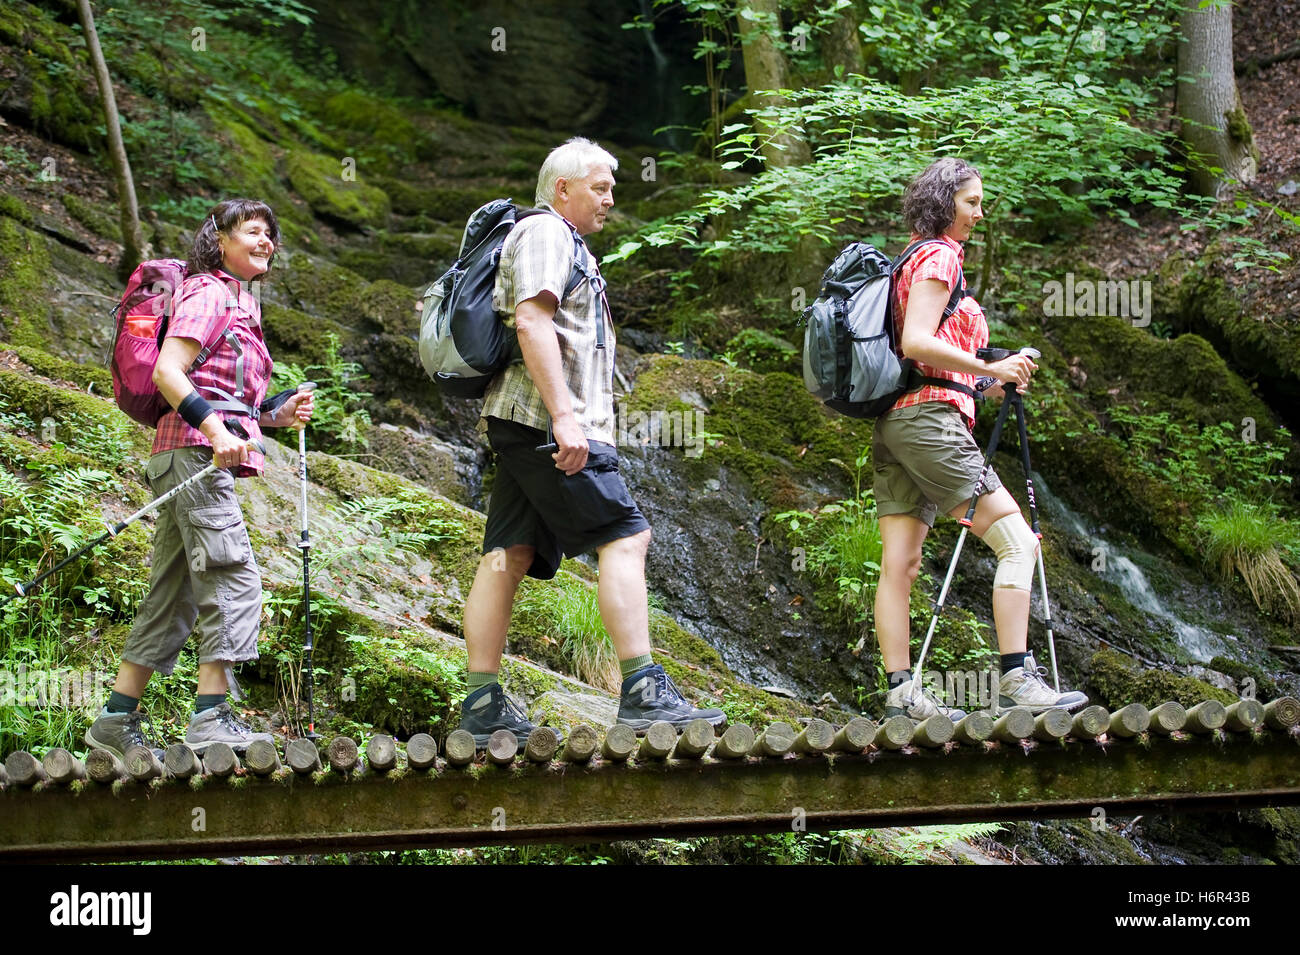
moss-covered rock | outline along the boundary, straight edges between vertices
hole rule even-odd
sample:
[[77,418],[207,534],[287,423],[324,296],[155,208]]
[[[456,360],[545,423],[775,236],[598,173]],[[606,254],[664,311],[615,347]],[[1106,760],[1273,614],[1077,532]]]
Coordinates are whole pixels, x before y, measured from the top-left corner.
[[0,336],[17,345],[26,345],[41,348],[50,336],[48,329],[51,316],[48,291],[50,272],[50,259],[46,237],[25,227],[14,219],[0,216]]
[[348,156],[335,158],[301,149],[290,149],[286,158],[287,176],[295,191],[306,200],[317,215],[355,228],[377,227],[383,224],[390,212],[390,202],[383,190],[365,181],[365,172],[357,168],[355,157]]
[[112,376],[107,369],[95,365],[81,364],[51,355],[43,350],[27,346],[16,346],[14,352],[18,358],[40,375],[74,383],[85,388],[93,388],[97,393],[106,397],[112,394]]
[[433,137],[410,121],[404,113],[389,100],[372,96],[356,88],[349,88],[328,97],[321,103],[319,114],[322,121],[337,130],[344,149],[352,143],[359,154],[378,154],[388,159],[405,162],[435,158],[438,147]]
[[61,197],[62,203],[71,217],[95,235],[116,242],[121,242],[121,226],[111,215],[107,206],[102,206],[71,192],[65,192]]
[[1134,702],[1152,708],[1172,699],[1187,708],[1209,698],[1229,705],[1238,699],[1232,694],[1193,677],[1161,670],[1141,669],[1128,657],[1113,650],[1103,649],[1092,657],[1090,683],[1095,690],[1098,701],[1113,711]]
[[95,151],[102,148],[102,134],[97,130],[104,120],[95,105],[98,101],[94,81],[84,56],[75,55],[70,44],[77,37],[71,29],[58,21],[51,11],[19,0],[0,8],[0,69],[13,79],[6,92],[6,111],[24,115],[37,131],[62,144],[84,151]]

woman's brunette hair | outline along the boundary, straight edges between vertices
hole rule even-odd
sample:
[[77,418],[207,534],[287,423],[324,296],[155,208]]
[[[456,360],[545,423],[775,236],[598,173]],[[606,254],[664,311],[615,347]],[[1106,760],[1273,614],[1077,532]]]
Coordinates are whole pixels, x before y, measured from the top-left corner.
[[962,159],[946,157],[934,161],[910,182],[904,195],[902,208],[904,219],[912,231],[924,238],[934,238],[944,233],[956,218],[955,195],[971,179],[981,178],[977,169]]
[[[250,219],[261,218],[266,222],[274,249],[268,263],[268,268],[280,246],[280,232],[277,219],[269,206],[261,201],[239,198],[223,200],[213,208],[195,235],[189,254],[187,265],[187,273],[212,272],[222,265],[223,257],[218,238],[218,232],[228,234]],[[252,280],[264,277],[260,275]]]

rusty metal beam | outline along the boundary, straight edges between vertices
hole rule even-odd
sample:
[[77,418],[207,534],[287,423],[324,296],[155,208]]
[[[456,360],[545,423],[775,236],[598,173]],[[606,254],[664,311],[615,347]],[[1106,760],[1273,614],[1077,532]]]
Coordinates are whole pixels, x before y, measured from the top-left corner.
[[813,830],[1089,815],[1098,806],[1115,813],[1300,805],[1300,740],[1292,733],[1268,731],[1209,739],[1171,738],[1019,745],[992,744],[847,756],[791,756],[781,759],[650,761],[637,764],[611,763],[449,767],[440,759],[433,773],[295,776],[287,770],[270,778],[203,779],[202,785],[171,779],[144,784],[10,787],[0,794],[0,861],[17,862],[169,858],[465,846],[507,843],[603,840],[789,830],[797,812]]

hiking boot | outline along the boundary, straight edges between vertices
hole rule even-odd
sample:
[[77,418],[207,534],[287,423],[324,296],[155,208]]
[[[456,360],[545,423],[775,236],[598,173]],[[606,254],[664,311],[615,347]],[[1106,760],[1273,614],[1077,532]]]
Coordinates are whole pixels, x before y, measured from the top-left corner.
[[83,736],[89,747],[105,750],[124,760],[126,751],[134,745],[151,749],[159,760],[163,758],[164,750],[144,734],[141,723],[148,720],[147,714],[139,709],[125,713],[109,713],[105,707]]
[[679,730],[695,719],[706,719],[715,729],[726,722],[726,715],[717,708],[697,709],[682,696],[661,665],[653,664],[635,672],[624,680],[621,687],[621,696],[617,722],[630,727],[641,735],[655,721],[667,721]]
[[[476,748],[485,749],[492,733],[502,729],[510,730],[515,734],[519,751],[523,750],[530,735],[537,727],[518,704],[506,695],[499,684],[494,683],[480,688],[469,695],[462,704],[460,728],[470,732],[474,737]],[[565,736],[557,729],[550,727],[556,734],[561,745]]]
[[228,744],[236,753],[243,754],[251,743],[260,740],[273,743],[275,738],[269,733],[254,732],[249,725],[236,716],[228,702],[223,702],[192,716],[188,724],[185,741],[200,757],[212,743],[222,742]]
[[1076,691],[1057,693],[1045,680],[1046,668],[1038,666],[1030,653],[1025,657],[1024,666],[1016,668],[1002,675],[999,689],[998,712],[1000,713],[1017,706],[1024,707],[1035,714],[1054,708],[1074,710],[1088,702],[1088,698],[1084,693]]
[[[967,716],[965,711],[942,704],[929,689],[924,687],[920,680],[905,680],[891,689],[886,698],[884,715],[885,719],[901,715],[907,716],[913,720],[922,721],[936,714],[946,715],[954,724]],[[909,693],[912,697],[909,706]]]

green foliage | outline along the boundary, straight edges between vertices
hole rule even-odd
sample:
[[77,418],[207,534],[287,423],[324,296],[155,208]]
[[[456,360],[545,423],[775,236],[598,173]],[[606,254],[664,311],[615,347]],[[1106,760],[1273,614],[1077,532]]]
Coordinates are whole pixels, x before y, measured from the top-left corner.
[[792,370],[799,356],[799,350],[790,343],[770,333],[757,328],[744,328],[726,343],[726,354],[734,357],[744,366],[761,373]]
[[571,575],[563,574],[551,586],[533,588],[516,602],[516,612],[531,616],[539,626],[544,640],[558,642],[559,650],[571,672],[583,681],[611,692],[617,692],[622,682],[617,655],[600,615],[597,590],[589,584]]
[[1300,526],[1283,519],[1276,509],[1235,499],[1223,510],[1210,510],[1199,518],[1196,529],[1202,544],[1205,563],[1217,568],[1226,581],[1240,574],[1257,606],[1279,613],[1292,622],[1300,620],[1300,590],[1295,577],[1283,561],[1282,554],[1288,553],[1295,564],[1300,556]]
[[[344,360],[340,355],[340,337],[333,331],[326,333],[326,358],[320,363],[302,367],[288,362],[276,363],[268,394],[295,387],[307,380],[316,380],[313,417],[308,427],[314,448],[342,456],[356,455],[359,448],[369,447],[362,428],[371,424],[369,412],[364,407],[365,400],[372,395],[357,386],[369,377],[358,363]],[[296,435],[289,429],[282,429],[282,436],[296,444]],[[329,439],[322,447],[317,444],[322,436]]]
[[930,861],[933,854],[959,842],[988,837],[1001,830],[1003,825],[996,823],[967,824],[922,826],[900,832],[891,839],[890,853],[896,856],[895,861],[904,864],[922,864]]

